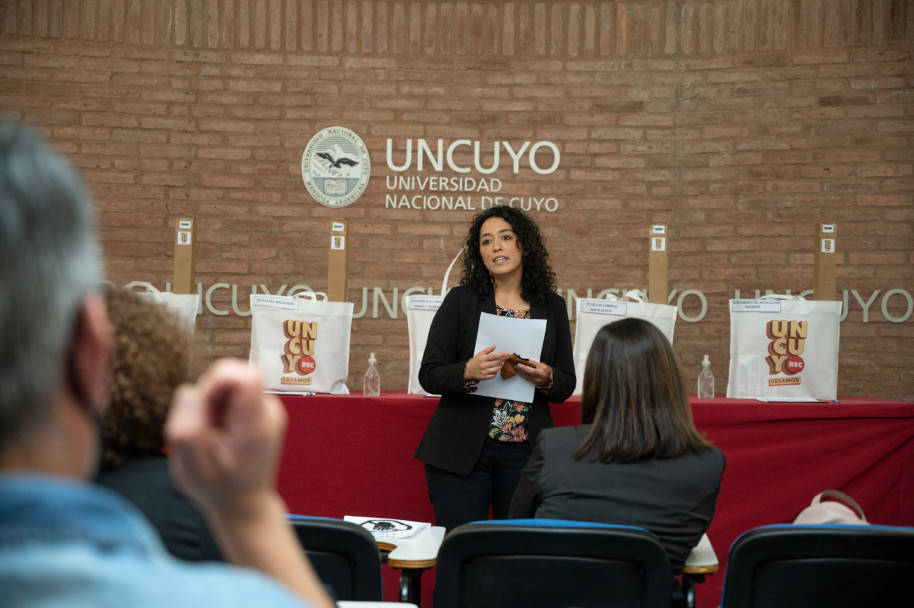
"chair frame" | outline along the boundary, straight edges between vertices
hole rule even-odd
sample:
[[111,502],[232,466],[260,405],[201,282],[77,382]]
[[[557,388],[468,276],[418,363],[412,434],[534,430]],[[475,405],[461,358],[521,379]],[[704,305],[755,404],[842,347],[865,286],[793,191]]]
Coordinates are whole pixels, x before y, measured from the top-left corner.
[[[338,600],[349,601],[383,601],[383,596],[380,552],[376,540],[366,529],[354,523],[337,519],[291,515],[289,519],[300,542],[320,578]],[[342,572],[339,568],[340,561],[346,564],[346,571]]]
[[[531,572],[521,580],[511,580],[517,589],[504,589],[500,582],[468,589],[478,574],[496,568],[503,576],[506,571],[522,572],[530,565],[549,562],[553,567],[567,561],[567,569],[585,567],[593,573],[600,572],[601,576],[594,576],[594,582],[604,585],[613,571],[626,578],[627,592],[638,597],[638,601],[624,606],[669,608],[674,579],[666,552],[655,535],[642,528],[576,521],[538,519],[475,522],[459,526],[446,536],[438,555],[434,604],[436,608],[481,608],[485,606],[585,606],[589,605],[614,606],[611,597],[601,596],[590,605],[580,576],[568,576],[557,580],[548,568]],[[638,582],[629,585],[633,575]],[[573,597],[580,590],[580,597]]]
[[869,605],[876,606],[906,605],[914,601],[909,581],[914,573],[914,528],[840,524],[792,525],[765,526],[750,529],[735,540],[728,555],[721,608],[743,608],[777,606],[781,608],[834,608]]

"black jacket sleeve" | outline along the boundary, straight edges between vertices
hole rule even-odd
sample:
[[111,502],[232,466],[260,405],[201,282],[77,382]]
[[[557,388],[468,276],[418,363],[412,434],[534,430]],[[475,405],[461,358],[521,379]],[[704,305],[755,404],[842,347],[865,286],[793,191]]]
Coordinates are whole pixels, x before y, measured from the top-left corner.
[[550,315],[555,328],[554,350],[551,361],[545,361],[553,367],[553,388],[545,394],[548,401],[554,403],[562,403],[573,394],[576,384],[576,379],[570,325],[566,307],[565,300],[558,295],[554,295],[550,303]]
[[539,482],[544,460],[544,434],[541,434],[536,442],[527,464],[522,472],[519,482],[514,494],[510,507],[509,517],[513,519],[534,518],[541,498],[539,490]]

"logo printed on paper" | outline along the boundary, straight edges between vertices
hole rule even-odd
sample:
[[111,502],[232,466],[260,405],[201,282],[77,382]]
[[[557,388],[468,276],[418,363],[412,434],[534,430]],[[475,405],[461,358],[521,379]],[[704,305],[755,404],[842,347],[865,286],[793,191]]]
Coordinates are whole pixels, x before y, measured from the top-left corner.
[[361,526],[372,532],[380,532],[403,531],[412,529],[412,526],[402,521],[389,519],[371,519],[362,523]]
[[769,356],[764,359],[769,367],[769,386],[790,385],[796,385],[801,383],[800,376],[795,376],[804,370],[805,362],[801,356],[805,349],[805,340],[807,336],[807,321],[772,320],[767,325],[766,329],[767,337],[771,341],[768,347]]
[[311,378],[307,376],[315,371],[316,365],[313,355],[315,342],[317,338],[317,322],[310,323],[297,320],[286,320],[283,324],[284,334],[287,340],[284,347],[284,353],[281,357],[283,364],[283,374],[296,374],[296,376],[284,376],[280,379],[282,384],[296,384],[311,385]]
[[314,135],[307,145],[302,155],[301,168],[302,179],[308,191],[316,201],[325,206],[335,208],[348,206],[357,200],[365,190],[368,184],[371,164],[368,151],[360,136],[348,129],[341,127],[329,127]]

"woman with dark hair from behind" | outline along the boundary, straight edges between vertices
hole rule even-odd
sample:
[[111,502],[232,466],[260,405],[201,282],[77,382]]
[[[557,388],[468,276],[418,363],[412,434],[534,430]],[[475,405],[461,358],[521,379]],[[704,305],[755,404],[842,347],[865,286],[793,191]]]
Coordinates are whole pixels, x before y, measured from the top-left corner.
[[104,291],[109,317],[114,329],[114,348],[110,403],[102,421],[103,452],[100,473],[96,482],[123,496],[141,510],[161,536],[167,550],[177,558],[189,561],[222,561],[222,556],[202,516],[172,483],[165,452],[164,426],[174,392],[181,383],[193,381],[191,331],[177,314],[166,306],[127,289],[110,287]]
[[[674,576],[682,572],[686,558],[708,528],[713,517],[725,463],[724,454],[702,437],[694,426],[687,392],[675,355],[668,340],[656,326],[642,319],[628,318],[601,327],[589,352],[585,370],[582,395],[582,425],[547,430],[541,434],[512,501],[511,518],[535,517],[596,522],[643,527],[656,534],[667,551]],[[674,584],[674,602],[682,594]]]

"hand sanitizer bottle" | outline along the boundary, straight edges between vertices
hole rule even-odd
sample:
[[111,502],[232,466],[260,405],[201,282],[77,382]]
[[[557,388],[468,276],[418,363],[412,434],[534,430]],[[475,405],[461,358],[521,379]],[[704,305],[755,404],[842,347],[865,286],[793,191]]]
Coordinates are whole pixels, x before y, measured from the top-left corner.
[[708,355],[704,355],[702,363],[702,368],[698,376],[697,385],[697,397],[701,399],[707,399],[714,398],[715,392],[714,377],[710,369],[710,361]]
[[366,396],[380,396],[380,384],[381,386],[380,375],[376,363],[375,353],[371,352],[369,359],[369,365],[364,377],[364,383],[363,394]]

